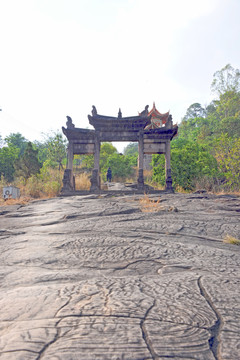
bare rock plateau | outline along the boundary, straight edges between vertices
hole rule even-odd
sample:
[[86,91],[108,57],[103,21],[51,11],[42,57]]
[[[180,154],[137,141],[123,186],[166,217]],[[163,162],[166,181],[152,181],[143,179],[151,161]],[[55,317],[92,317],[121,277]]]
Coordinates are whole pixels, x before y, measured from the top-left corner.
[[190,194],[163,194],[150,196],[149,208],[143,209],[140,201],[144,195],[115,195],[111,194],[62,197],[31,202],[24,206],[2,206],[0,210],[0,360],[142,360],[159,359],[240,360],[240,246],[222,241],[228,235],[240,239],[240,197],[204,193]]

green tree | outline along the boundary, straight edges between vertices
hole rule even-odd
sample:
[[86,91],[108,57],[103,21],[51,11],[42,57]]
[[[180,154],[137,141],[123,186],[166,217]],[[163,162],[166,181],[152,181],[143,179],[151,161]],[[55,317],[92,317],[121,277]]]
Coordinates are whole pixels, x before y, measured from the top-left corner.
[[[215,178],[218,173],[216,160],[203,145],[180,138],[172,141],[171,156],[171,163],[173,183],[174,187],[180,186],[186,190],[193,190],[196,181],[204,177]],[[153,155],[153,180],[163,185],[165,184],[165,160],[163,156],[157,155]]]
[[[239,164],[240,154],[239,149],[240,127],[240,71],[228,64],[222,69],[214,73],[212,85],[212,91],[218,96],[204,110],[199,103],[195,103],[189,106],[183,119],[179,126],[179,137],[171,142],[171,153],[172,175],[174,184],[182,186],[185,189],[193,189],[196,179],[202,179],[206,177],[218,184],[222,184],[229,189],[239,189]],[[165,169],[164,158],[160,156],[153,156],[153,179],[165,184]]]
[[113,178],[120,178],[123,180],[132,176],[134,172],[134,168],[137,164],[137,155],[133,156],[130,155],[126,156],[118,153],[117,149],[110,143],[104,143],[101,145],[100,158],[100,169],[103,179],[106,180],[106,174],[108,167],[111,167],[112,173]]
[[4,145],[4,141],[1,135],[0,136],[0,147],[1,149]]
[[94,167],[94,156],[92,155],[82,155],[78,158],[80,158],[81,167],[82,169],[86,169],[88,171],[92,170]]
[[206,110],[202,107],[200,103],[193,103],[193,104],[189,106],[183,119],[185,120],[197,118],[201,118],[205,117],[206,113]]
[[4,147],[0,148],[0,178],[4,177],[7,182],[10,182],[14,180],[14,175],[15,171],[14,164],[19,155],[19,149],[16,148],[12,146],[8,147]]
[[[123,180],[130,177],[134,174],[137,163],[137,154],[133,155],[134,156],[129,155],[125,155],[119,154],[116,148],[110,143],[102,143],[100,151],[100,167],[101,175],[104,181],[106,180],[106,175],[108,167],[111,167],[112,171],[112,176],[116,178],[120,178]],[[85,155],[81,157],[81,168],[92,169],[94,166],[94,157],[91,155]]]
[[190,141],[195,141],[197,138],[199,134],[200,130],[199,122],[202,120],[198,118],[190,118],[188,119],[183,119],[180,124],[179,127],[178,134],[180,138],[188,139]]
[[135,156],[127,156],[116,153],[113,153],[108,159],[105,170],[104,177],[108,167],[111,167],[112,173],[112,177],[119,178],[123,179],[124,180],[133,176],[135,171],[134,167],[137,165],[137,157]]
[[48,156],[47,157],[48,153],[48,149],[47,146],[45,142],[41,142],[36,140],[33,143],[33,147],[38,150],[38,159],[41,164],[42,164],[47,160]]
[[222,180],[227,187],[232,190],[239,190],[240,186],[240,161],[239,163],[240,155],[240,138],[232,138],[227,134],[223,134],[218,138],[216,139],[215,144],[215,155],[221,174]]
[[215,72],[212,84],[212,90],[217,94],[217,98],[210,103],[204,110],[198,102],[190,105],[182,121],[179,126],[179,137],[187,139],[190,141],[197,141],[198,143],[208,145],[210,149],[213,145],[215,139],[225,133],[232,137],[240,137],[240,73],[238,69],[235,69],[229,64],[219,71]]
[[15,167],[18,175],[23,177],[26,180],[33,175],[38,173],[41,167],[41,165],[38,159],[38,152],[37,150],[33,148],[32,142],[28,142],[22,157],[15,163]]
[[229,64],[228,63],[225,67],[218,71],[214,73],[213,78],[213,80],[211,86],[212,92],[216,93],[219,96],[224,93],[227,92],[238,92],[240,89],[240,73],[239,69],[235,69]]
[[125,147],[123,152],[125,156],[126,155],[138,155],[138,144],[137,142],[133,142],[131,143],[130,143]]
[[19,149],[19,157],[22,156],[27,145],[28,141],[26,138],[19,133],[12,133],[6,137],[5,138],[5,142],[7,143],[8,147],[14,147],[18,149]]
[[225,133],[232,137],[240,137],[240,92],[228,91],[219,96],[219,99],[214,101],[214,105],[212,102],[207,108],[208,110],[206,119],[208,124],[208,128],[210,129],[210,133],[212,136],[212,140],[218,137],[223,133]]
[[186,139],[190,141],[196,141],[200,135],[201,137],[203,132],[202,128],[203,127],[206,134],[208,125],[208,121],[205,117],[207,111],[198,103],[194,103],[188,107],[187,111],[179,126],[179,129],[178,134],[180,138],[182,138]]
[[118,153],[117,150],[111,143],[106,142],[101,144],[100,155],[100,169],[104,171],[109,167],[107,166],[109,157],[110,157],[114,154],[116,154]]
[[45,145],[47,149],[47,159],[51,161],[51,165],[53,168],[56,164],[57,165],[59,170],[64,168],[63,167],[63,161],[66,157],[66,140],[64,139],[62,134],[58,132],[48,135],[48,137],[45,143]]
[[227,91],[220,95],[219,101],[216,102],[217,106],[216,107],[216,115],[219,121],[217,128],[219,134],[226,133],[232,137],[240,137],[240,92]]

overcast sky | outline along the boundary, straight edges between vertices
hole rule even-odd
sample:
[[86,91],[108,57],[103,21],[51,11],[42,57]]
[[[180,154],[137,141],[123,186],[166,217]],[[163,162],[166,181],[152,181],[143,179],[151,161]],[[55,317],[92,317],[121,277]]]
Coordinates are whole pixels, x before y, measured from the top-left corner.
[[124,116],[136,115],[148,104],[151,108],[154,101],[158,110],[163,113],[170,110],[174,123],[179,123],[184,115],[188,106],[195,102],[200,102],[204,107],[212,98],[210,87],[214,73],[229,63],[235,68],[240,68],[240,0],[0,0],[0,109],[0,135],[4,137],[11,133],[19,132],[29,140],[42,140],[42,133],[60,130],[66,123],[66,115],[71,116],[75,126],[85,128],[89,126],[87,116],[95,104],[99,114],[116,116],[120,107]]

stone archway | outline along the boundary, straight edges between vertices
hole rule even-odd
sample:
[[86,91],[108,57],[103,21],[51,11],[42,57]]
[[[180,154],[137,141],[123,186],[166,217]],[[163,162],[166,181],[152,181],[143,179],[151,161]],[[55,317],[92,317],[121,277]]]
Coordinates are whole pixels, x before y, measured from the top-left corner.
[[[62,193],[75,192],[75,186],[73,172],[73,158],[75,154],[94,154],[94,167],[91,180],[91,191],[100,191],[100,171],[99,167],[100,155],[100,146],[101,142],[123,141],[138,142],[139,155],[138,164],[138,190],[144,190],[143,168],[144,162],[144,154],[164,154],[166,167],[166,191],[172,191],[171,165],[170,160],[170,142],[177,133],[178,128],[177,125],[173,125],[172,117],[169,113],[163,114],[152,110],[148,113],[148,105],[138,116],[123,117],[120,108],[117,117],[106,116],[98,114],[95,106],[92,107],[92,115],[88,115],[89,122],[94,128],[94,130],[76,128],[71,118],[67,116],[67,128],[62,127],[62,130],[68,140],[68,146],[67,167],[64,174]],[[161,126],[156,125],[157,121],[156,117],[162,117]],[[155,103],[153,110],[156,110]]]

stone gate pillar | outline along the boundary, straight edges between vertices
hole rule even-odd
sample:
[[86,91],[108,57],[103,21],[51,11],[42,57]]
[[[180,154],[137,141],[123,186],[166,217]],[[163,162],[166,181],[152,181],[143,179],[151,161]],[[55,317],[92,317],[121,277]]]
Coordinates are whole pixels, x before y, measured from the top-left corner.
[[73,152],[73,141],[70,140],[68,144],[67,153],[67,164],[66,168],[64,172],[63,183],[63,187],[61,191],[63,194],[64,192],[66,193],[69,191],[74,191],[75,189],[75,178],[73,174],[73,159],[74,155]]
[[144,188],[144,180],[143,173],[144,155],[144,145],[143,134],[141,131],[139,134],[138,145],[138,149],[139,153],[138,158],[138,189],[141,190]]
[[67,151],[67,169],[73,170],[73,142],[71,141],[69,141]]
[[172,184],[171,169],[171,165],[170,156],[171,158],[170,151],[170,140],[167,140],[165,150],[165,172],[166,186],[166,190],[169,191],[173,192]]
[[95,143],[94,158],[94,168],[92,174],[91,182],[91,186],[90,190],[93,191],[100,190],[100,164],[99,166],[100,158],[100,143],[99,136],[96,131],[95,139]]

